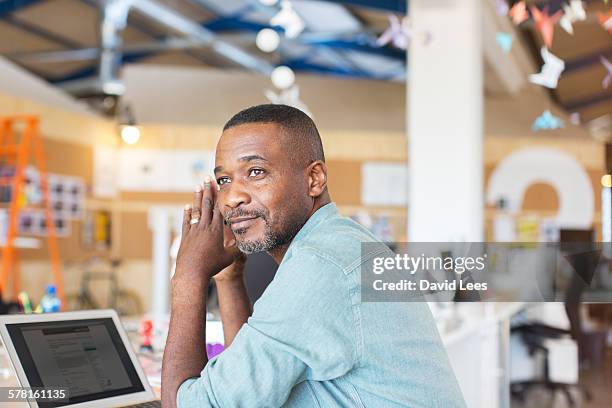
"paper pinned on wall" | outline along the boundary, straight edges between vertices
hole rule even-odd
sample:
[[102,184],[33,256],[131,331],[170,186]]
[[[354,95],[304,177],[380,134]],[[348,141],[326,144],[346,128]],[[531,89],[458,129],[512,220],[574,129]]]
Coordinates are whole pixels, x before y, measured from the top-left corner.
[[116,149],[109,147],[96,147],[94,150],[93,187],[93,195],[102,198],[113,198],[117,196],[117,182],[118,156],[118,152]]
[[169,156],[160,150],[146,149],[123,149],[119,151],[119,188],[123,191],[163,191],[168,189],[171,185],[171,181],[168,170],[170,169]]
[[205,175],[212,175],[214,164],[214,152],[206,151],[173,150],[169,151],[150,149],[122,149],[119,153],[119,189],[123,191],[147,191],[170,192],[191,192],[197,184],[202,184]]
[[402,163],[376,162],[367,162],[362,165],[361,170],[361,200],[363,205],[382,206],[403,206],[408,204],[408,170],[406,164]]
[[173,186],[176,191],[186,191],[191,192],[197,184],[202,184],[205,176],[208,175],[213,176],[214,165],[215,161],[214,152],[210,151],[199,151],[175,150],[171,155],[169,162],[172,166],[170,174],[173,180]]

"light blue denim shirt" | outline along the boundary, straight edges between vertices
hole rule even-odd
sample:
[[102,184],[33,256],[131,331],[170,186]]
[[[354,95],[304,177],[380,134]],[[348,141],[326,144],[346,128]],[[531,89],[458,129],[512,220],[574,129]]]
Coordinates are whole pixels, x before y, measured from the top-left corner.
[[316,211],[295,237],[281,263],[274,279],[254,306],[253,314],[243,326],[228,349],[208,362],[200,377],[184,381],[179,390],[177,399],[179,408],[196,407],[258,408],[269,407],[438,407],[443,408],[466,407],[427,304],[419,302],[391,303],[362,303],[360,291],[361,242],[376,242],[376,238],[352,220],[340,216],[332,202]]

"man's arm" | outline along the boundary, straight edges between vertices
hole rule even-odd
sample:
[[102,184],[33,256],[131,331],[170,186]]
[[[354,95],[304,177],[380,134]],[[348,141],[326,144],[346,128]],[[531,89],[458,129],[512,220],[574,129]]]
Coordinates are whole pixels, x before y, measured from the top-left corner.
[[[189,378],[198,377],[208,361],[206,353],[205,338],[206,310],[206,294],[211,277],[234,262],[235,252],[229,251],[224,247],[222,216],[215,204],[215,192],[210,177],[206,177],[203,188],[199,185],[194,195],[194,204],[185,208],[183,219],[181,244],[177,258],[176,272],[172,280],[172,300],[170,325],[164,353],[162,368],[162,403],[165,408],[176,408],[177,392],[182,383]],[[191,224],[191,220],[198,221]]]
[[244,269],[246,260],[245,256],[237,259],[228,267],[214,277],[219,299],[219,308],[223,327],[225,348],[229,347],[240,329],[252,313],[252,307],[246,289],[244,281]]
[[283,261],[283,268],[297,273],[280,273],[259,300],[251,318],[243,325],[231,346],[213,360],[209,361],[199,377],[187,380],[180,387],[178,398],[181,408],[202,407],[279,407],[287,402],[294,387],[303,381],[309,379],[326,380],[340,377],[350,371],[359,357],[353,311],[346,284],[346,277],[343,270],[312,253],[301,251],[299,255]]
[[[172,286],[172,295],[171,316],[168,337],[165,345],[162,368],[162,403],[164,408],[176,408],[176,396],[181,383],[189,378],[198,377],[208,361],[206,352],[205,333],[206,311],[206,304],[208,281],[199,283],[199,279],[173,279]],[[191,293],[193,296],[185,296],[184,293]]]

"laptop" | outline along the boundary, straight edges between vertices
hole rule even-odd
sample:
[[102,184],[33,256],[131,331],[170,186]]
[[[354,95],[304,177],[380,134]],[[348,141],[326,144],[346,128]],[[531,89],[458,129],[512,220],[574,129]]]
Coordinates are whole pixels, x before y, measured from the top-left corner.
[[147,380],[116,312],[112,310],[95,310],[63,313],[0,316],[0,335],[21,387],[27,388],[64,390],[65,398],[52,400],[37,399],[28,401],[30,407],[51,408],[59,407],[82,408],[141,407],[161,407]]

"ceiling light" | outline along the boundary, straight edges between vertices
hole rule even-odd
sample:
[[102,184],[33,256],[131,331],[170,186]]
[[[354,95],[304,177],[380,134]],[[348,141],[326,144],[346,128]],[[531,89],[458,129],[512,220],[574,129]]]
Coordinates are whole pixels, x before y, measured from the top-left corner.
[[140,130],[138,127],[131,125],[126,125],[121,128],[121,137],[124,142],[129,145],[135,144],[139,141],[141,134]]
[[274,30],[269,28],[264,28],[257,33],[256,40],[256,44],[259,49],[264,52],[271,52],[275,51],[278,47],[280,42],[280,37],[278,33]]
[[120,135],[123,142],[129,145],[136,144],[139,140],[141,136],[141,131],[136,125],[137,123],[134,115],[129,105],[126,105],[120,112],[118,118],[119,125],[120,131]]
[[286,66],[279,66],[274,69],[271,74],[271,80],[274,85],[275,86],[280,89],[288,89],[294,84],[295,80],[295,75],[292,69]]

